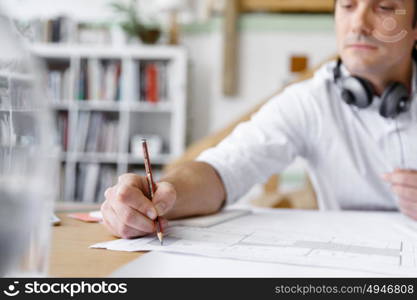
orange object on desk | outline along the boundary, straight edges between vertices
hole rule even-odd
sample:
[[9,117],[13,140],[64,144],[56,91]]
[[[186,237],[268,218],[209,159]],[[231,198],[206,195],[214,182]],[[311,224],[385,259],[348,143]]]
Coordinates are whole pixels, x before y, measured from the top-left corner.
[[85,222],[92,223],[97,223],[101,220],[98,218],[93,217],[88,213],[72,213],[67,215],[70,216],[68,217],[75,219]]

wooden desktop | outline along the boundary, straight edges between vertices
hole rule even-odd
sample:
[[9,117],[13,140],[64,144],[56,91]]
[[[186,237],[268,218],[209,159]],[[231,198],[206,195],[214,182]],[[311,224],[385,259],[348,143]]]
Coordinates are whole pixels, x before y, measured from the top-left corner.
[[56,214],[61,220],[61,224],[52,228],[52,246],[50,254],[50,260],[48,276],[51,277],[104,277],[108,276],[114,271],[123,265],[142,255],[144,252],[128,252],[110,251],[99,249],[90,249],[89,246],[96,243],[115,239],[105,228],[102,224],[94,223],[87,223],[77,220],[69,218],[67,213]]

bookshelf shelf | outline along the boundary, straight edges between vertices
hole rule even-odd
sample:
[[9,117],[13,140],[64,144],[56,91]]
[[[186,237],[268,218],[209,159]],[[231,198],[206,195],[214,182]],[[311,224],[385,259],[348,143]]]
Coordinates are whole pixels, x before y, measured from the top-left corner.
[[103,193],[106,188],[117,182],[117,176],[128,171],[143,172],[143,158],[135,154],[134,142],[142,136],[155,137],[161,142],[161,149],[154,153],[150,153],[152,162],[155,166],[155,172],[172,159],[182,154],[185,146],[186,94],[187,63],[186,52],[182,47],[170,46],[128,46],[119,48],[103,46],[50,43],[35,43],[30,45],[33,54],[44,62],[47,70],[48,94],[55,112],[62,152],[60,156],[62,164],[61,173],[61,201],[72,202],[100,202],[104,200]]
[[75,56],[82,57],[87,57],[110,58],[119,59],[125,57],[130,57],[134,59],[163,60],[171,60],[179,56],[184,55],[184,48],[177,46],[148,46],[144,45],[138,46],[128,46],[118,47],[98,45],[58,44],[60,43],[34,43],[28,46],[34,54],[41,57],[56,58],[66,58]]
[[122,109],[127,111],[134,112],[167,112],[169,113],[173,111],[173,109],[171,103],[167,101],[162,101],[161,103],[157,104],[142,103],[138,104],[131,104],[124,107]]
[[64,100],[63,103],[53,103],[52,108],[56,110],[67,110],[74,109],[72,110],[95,111],[108,111],[141,112],[146,112],[153,113],[164,112],[171,113],[173,109],[172,105],[166,100],[161,100],[166,103],[153,104],[143,103],[136,104],[132,103],[122,103],[113,101],[97,100],[90,100],[83,102],[69,103],[74,101],[68,100]]
[[70,108],[70,104],[66,102],[70,101],[68,100],[63,100],[64,103],[52,103],[51,105],[53,109],[58,110],[68,110]]
[[96,100],[89,100],[87,101],[81,101],[75,105],[74,104],[74,109],[82,110],[87,111],[91,110],[92,111],[96,110],[97,111],[120,111],[120,104],[114,101]]

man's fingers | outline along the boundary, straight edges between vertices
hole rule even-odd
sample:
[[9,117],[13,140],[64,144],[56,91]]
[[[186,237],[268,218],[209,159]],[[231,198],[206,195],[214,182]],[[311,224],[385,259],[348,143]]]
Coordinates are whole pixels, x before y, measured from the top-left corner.
[[417,189],[412,187],[401,185],[393,185],[392,187],[394,192],[399,196],[399,203],[400,211],[405,215],[415,220],[417,220]]
[[159,182],[157,185],[155,194],[154,195],[153,203],[156,209],[158,215],[161,216],[168,212],[174,205],[174,204],[176,200],[176,191],[174,187],[171,183],[165,182]]
[[400,198],[399,201],[399,205],[400,207],[409,211],[416,211],[417,213],[417,202],[408,199],[402,198]]
[[[109,188],[105,191],[105,198],[112,202],[115,201],[119,201],[127,206],[137,210],[151,219],[156,219],[157,213],[151,201],[145,196],[141,190],[126,183],[122,182]],[[119,177],[130,175],[132,174],[126,174]],[[129,178],[128,176],[124,178]]]
[[107,188],[104,193],[104,196],[106,200],[109,199],[114,198],[116,193],[116,186],[112,186],[112,187]]
[[406,170],[397,170],[393,172],[382,175],[384,179],[392,184],[399,185],[408,186],[417,188],[417,173],[416,171]]
[[128,239],[146,235],[148,234],[148,232],[144,232],[135,228],[133,228],[125,224],[119,223],[118,223],[115,225],[119,227],[117,229],[118,235],[116,235],[122,238],[127,239]]
[[146,216],[142,214],[138,211],[134,209],[129,206],[127,206],[119,201],[111,201],[110,204],[115,212],[118,219],[121,223],[141,231],[148,233],[154,232],[155,228],[154,227],[154,222]]
[[400,196],[399,197],[415,203],[416,206],[417,204],[417,188],[410,187],[408,186],[398,185],[394,185],[393,184],[392,189],[396,195]]
[[[146,178],[133,174],[125,174],[120,176],[116,185],[109,188],[105,191],[104,195],[106,199],[102,206],[104,225],[115,235],[125,238],[140,236],[155,232],[156,228],[154,221],[158,215],[161,216],[167,213],[174,205],[176,198],[176,193],[173,185],[167,182],[157,183],[154,197],[151,201],[147,196],[148,187]],[[163,229],[168,225],[167,220],[163,218],[159,218]]]
[[173,185],[167,182],[157,182],[154,197],[151,201],[147,196],[146,189],[141,188],[140,186],[145,181],[140,176],[133,174],[125,174],[119,177],[119,183],[115,186],[106,191],[106,197],[111,199],[113,198],[137,210],[152,219],[155,219],[157,215],[162,216],[172,209],[176,200],[176,191]]
[[[153,220],[157,217],[157,212],[153,204],[142,192],[142,191],[137,188],[122,183],[117,186],[116,190],[116,194],[112,202],[118,202],[134,209]],[[113,205],[112,205],[115,209],[117,208]]]
[[109,206],[113,209],[117,219],[117,224],[113,225],[120,234],[124,234],[126,236],[132,234],[132,230],[142,233],[150,233],[154,231],[154,223],[151,219],[157,218],[156,211],[151,202],[144,196],[140,190],[134,187],[126,185],[122,183],[106,190],[105,195]]
[[129,238],[146,235],[146,233],[126,225],[120,222],[115,212],[111,206],[110,206],[107,201],[102,204],[101,210],[103,215],[103,223],[106,228],[115,236],[125,238]]
[[103,217],[103,223],[108,230],[114,235],[117,235],[117,232],[114,226],[113,225],[115,221],[113,220],[116,219],[116,216],[114,212],[110,206],[108,205],[108,201],[105,201],[101,206],[101,210]]
[[118,185],[122,185],[121,184],[129,186],[134,187],[140,190],[145,191],[145,195],[149,193],[149,188],[148,188],[146,180],[143,180],[143,177],[140,176],[132,173],[128,173],[122,175],[118,177]]
[[404,205],[400,204],[400,210],[403,214],[408,216],[415,220],[417,220],[417,210],[413,208],[411,208],[406,205]]

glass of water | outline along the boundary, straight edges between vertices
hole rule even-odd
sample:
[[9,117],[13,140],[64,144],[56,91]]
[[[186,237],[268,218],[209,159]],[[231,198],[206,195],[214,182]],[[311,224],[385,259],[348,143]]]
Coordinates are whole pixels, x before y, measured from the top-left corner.
[[0,48],[0,276],[26,277],[47,275],[49,249],[50,245],[50,219],[53,209],[53,202],[57,194],[57,185],[58,151],[52,119],[52,112],[46,98],[42,96],[41,70],[32,57],[28,53],[19,38],[19,34],[12,22],[2,14],[0,9],[0,38],[2,46]]

